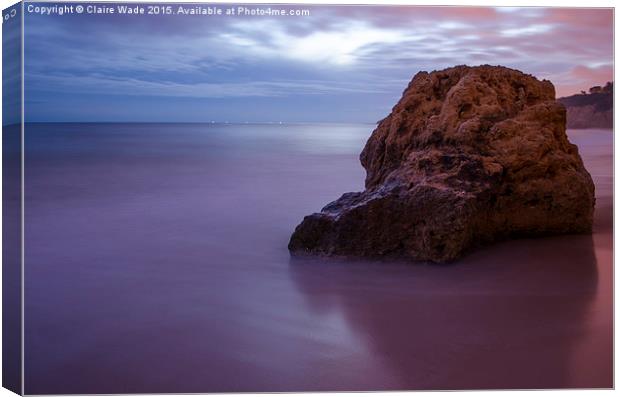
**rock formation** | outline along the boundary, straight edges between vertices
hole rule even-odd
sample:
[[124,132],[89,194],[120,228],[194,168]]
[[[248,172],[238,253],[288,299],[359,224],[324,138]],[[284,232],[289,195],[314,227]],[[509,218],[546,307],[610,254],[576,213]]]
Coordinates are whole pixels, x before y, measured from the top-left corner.
[[400,100],[389,115],[378,124],[360,155],[361,162],[367,172],[364,191],[345,194],[316,213],[305,217],[290,239],[289,249],[293,255],[319,255],[353,257],[389,257],[438,262],[452,261],[473,247],[512,237],[591,232],[594,206],[594,185],[579,156],[577,147],[569,142],[565,132],[566,115],[564,106],[556,101],[553,83],[511,69],[486,65],[477,67],[459,66],[439,71],[418,73],[409,84]]

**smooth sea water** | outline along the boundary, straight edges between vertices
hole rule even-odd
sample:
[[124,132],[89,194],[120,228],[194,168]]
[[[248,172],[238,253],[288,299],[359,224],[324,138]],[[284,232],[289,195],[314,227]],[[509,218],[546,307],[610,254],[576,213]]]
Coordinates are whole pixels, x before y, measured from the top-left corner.
[[25,390],[26,394],[218,392],[272,391],[612,387],[612,132],[608,130],[569,131],[569,138],[577,144],[597,187],[595,234],[509,241],[479,250],[450,266],[308,259],[292,260],[286,248],[291,233],[304,216],[316,211],[345,192],[362,190],[365,173],[357,158],[374,125],[300,124],[296,125],[154,124],[30,124],[26,125],[25,181]]

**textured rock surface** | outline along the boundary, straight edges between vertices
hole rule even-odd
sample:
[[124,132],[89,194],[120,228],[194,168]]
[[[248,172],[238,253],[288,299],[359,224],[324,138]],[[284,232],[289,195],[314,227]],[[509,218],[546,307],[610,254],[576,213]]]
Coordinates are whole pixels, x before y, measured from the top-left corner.
[[511,237],[591,232],[594,206],[594,185],[579,156],[577,147],[569,142],[565,132],[566,115],[564,106],[556,101],[553,84],[511,69],[492,66],[457,66],[446,70],[417,73],[388,117],[380,121],[359,157],[367,173],[364,192],[345,194],[316,213],[305,217],[290,239],[289,250],[294,254],[310,254],[336,256],[395,257],[443,262],[455,259],[472,247]]

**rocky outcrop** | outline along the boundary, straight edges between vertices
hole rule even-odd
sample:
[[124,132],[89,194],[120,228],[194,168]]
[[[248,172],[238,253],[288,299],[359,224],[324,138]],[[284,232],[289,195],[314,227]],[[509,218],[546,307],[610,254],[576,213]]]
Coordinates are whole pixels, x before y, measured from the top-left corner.
[[591,232],[594,206],[594,185],[579,156],[577,147],[569,142],[565,132],[565,108],[555,100],[554,86],[550,82],[507,68],[484,65],[477,67],[459,66],[431,73],[421,72],[415,76],[390,114],[378,124],[359,157],[367,173],[364,192],[345,194],[316,213],[305,217],[290,239],[289,249],[293,255],[319,255],[357,257],[395,257],[437,262],[444,262],[456,259],[472,247],[511,237]]

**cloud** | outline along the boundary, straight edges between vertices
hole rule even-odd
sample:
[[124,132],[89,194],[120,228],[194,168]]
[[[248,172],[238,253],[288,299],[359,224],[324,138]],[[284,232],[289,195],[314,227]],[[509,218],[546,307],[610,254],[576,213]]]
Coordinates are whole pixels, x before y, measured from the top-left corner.
[[584,65],[578,65],[567,71],[556,75],[555,78],[558,83],[556,93],[558,97],[571,95],[580,92],[581,90],[588,91],[589,88],[596,85],[603,85],[609,81],[613,81],[613,65],[608,64],[591,67]]
[[226,31],[220,34],[220,38],[234,46],[242,48],[246,54],[269,58],[286,58],[297,61],[319,64],[328,64],[333,66],[350,65],[355,64],[364,54],[364,49],[369,46],[376,45],[387,45],[415,40],[408,32],[391,29],[384,29],[375,27],[367,23],[355,21],[335,26],[328,30],[310,32],[305,35],[291,35],[281,24],[270,21],[261,21],[252,23],[234,23]]
[[397,98],[413,75],[420,70],[434,70],[458,64],[501,64],[552,80],[558,93],[564,95],[603,83],[612,77],[613,65],[613,13],[611,9],[509,8],[463,7],[343,6],[318,6],[311,6],[310,17],[288,18],[222,18],[178,17],[130,19],[126,16],[91,16],[59,18],[28,16],[26,34],[27,41],[26,92],[97,94],[144,96],[230,99],[252,97],[273,98],[324,95],[345,97],[353,104],[361,94]]
[[503,30],[501,32],[502,35],[508,37],[514,37],[534,35],[549,32],[554,26],[547,24],[533,24],[535,25],[524,26],[522,27]]
[[373,94],[386,93],[396,84],[383,82],[372,83],[362,86],[330,81],[285,80],[214,83],[182,83],[171,81],[152,81],[136,78],[117,78],[101,75],[62,75],[54,76],[46,74],[31,74],[29,77],[30,83],[44,91],[98,95],[156,96],[165,97],[212,98],[259,97],[281,97],[289,95],[314,95],[338,93],[343,94]]

